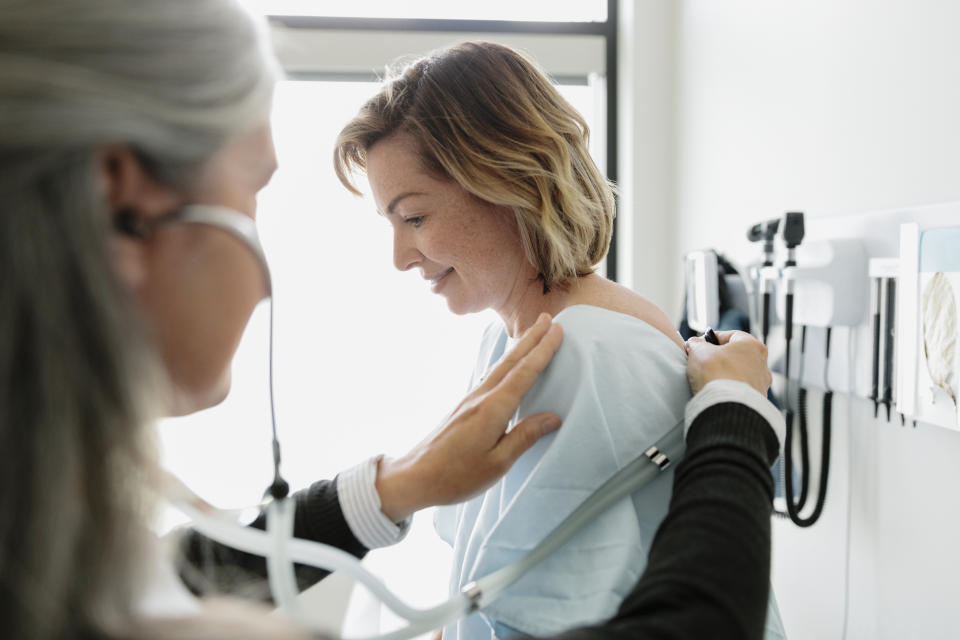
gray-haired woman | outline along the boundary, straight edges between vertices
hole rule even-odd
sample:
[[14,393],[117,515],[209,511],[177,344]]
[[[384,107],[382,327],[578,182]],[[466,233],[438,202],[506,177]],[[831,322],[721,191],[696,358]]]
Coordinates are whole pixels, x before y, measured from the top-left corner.
[[[261,27],[231,0],[0,0],[0,456],[0,607],[6,635],[18,638],[113,637],[277,637],[300,632],[249,607],[225,609],[200,604],[175,583],[158,599],[156,588],[170,567],[155,557],[146,525],[150,490],[158,484],[150,423],[158,416],[193,412],[221,401],[229,387],[229,363],[252,310],[265,293],[258,263],[237,239],[212,226],[161,224],[187,204],[216,204],[254,217],[256,194],[276,168],[267,118],[277,71]],[[504,436],[507,420],[560,343],[560,330],[543,318],[501,367],[455,409],[440,430],[405,457],[382,466],[378,457],[297,495],[299,529],[360,554],[373,545],[401,538],[404,518],[427,505],[456,502],[488,486],[543,433],[558,426],[556,415],[535,415]],[[762,594],[756,609],[741,607],[733,618],[762,616],[766,585],[764,510],[770,510],[766,488],[751,476],[739,480],[754,498],[735,508],[759,515],[755,571],[740,570]],[[735,445],[748,457],[765,458],[775,438],[761,415],[746,408],[745,423],[753,438]],[[728,351],[706,355],[741,364]],[[471,464],[449,465],[454,456]]]

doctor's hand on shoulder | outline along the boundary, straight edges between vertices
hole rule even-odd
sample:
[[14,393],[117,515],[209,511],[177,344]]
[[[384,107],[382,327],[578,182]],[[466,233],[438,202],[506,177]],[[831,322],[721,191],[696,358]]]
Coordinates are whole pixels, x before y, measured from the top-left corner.
[[401,458],[381,458],[375,483],[383,513],[397,523],[418,510],[431,506],[462,502],[483,491],[499,479],[523,453],[544,435],[558,428],[562,422],[555,413],[541,413],[526,417],[506,433],[509,423],[521,401],[558,349],[562,340],[561,325],[552,323],[549,315],[542,313],[535,324],[529,328],[515,348],[505,356],[481,384],[469,393],[436,430]]

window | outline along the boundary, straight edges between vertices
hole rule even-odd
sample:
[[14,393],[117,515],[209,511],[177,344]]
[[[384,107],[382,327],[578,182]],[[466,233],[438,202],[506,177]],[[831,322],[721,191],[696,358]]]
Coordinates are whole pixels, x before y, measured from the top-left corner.
[[490,0],[480,3],[464,3],[445,0],[407,0],[401,3],[394,0],[363,0],[348,3],[312,0],[243,0],[245,4],[255,11],[269,15],[387,18],[431,18],[467,20],[568,21],[602,21],[606,19],[606,3],[602,0],[553,0],[549,2],[517,2],[513,0]]

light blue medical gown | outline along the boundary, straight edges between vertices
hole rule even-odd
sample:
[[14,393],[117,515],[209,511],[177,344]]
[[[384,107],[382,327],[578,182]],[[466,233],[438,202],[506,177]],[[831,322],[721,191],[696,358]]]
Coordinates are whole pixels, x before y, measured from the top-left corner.
[[[518,559],[528,552],[618,469],[628,464],[682,419],[690,393],[686,376],[686,356],[676,343],[654,327],[634,317],[593,306],[575,305],[557,314],[555,320],[564,327],[563,341],[558,353],[523,400],[513,421],[543,411],[557,412],[563,420],[563,426],[534,445],[497,484],[468,502],[437,510],[435,523],[438,534],[454,548],[451,592]],[[444,629],[444,640],[481,640],[526,634],[545,635],[611,618],[643,572],[654,533],[667,512],[674,474],[670,469],[645,488],[617,504],[506,591],[492,605]],[[504,326],[498,322],[485,331],[471,385],[477,384],[510,346]],[[767,620],[767,638],[784,638],[779,614],[772,598]]]

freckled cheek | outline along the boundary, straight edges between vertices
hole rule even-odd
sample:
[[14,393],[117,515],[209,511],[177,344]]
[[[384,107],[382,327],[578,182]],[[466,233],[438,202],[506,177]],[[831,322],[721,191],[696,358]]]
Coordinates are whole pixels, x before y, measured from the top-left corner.
[[455,268],[463,276],[474,278],[481,277],[490,270],[496,260],[496,250],[480,246],[471,242],[466,242],[448,248],[445,261]]

